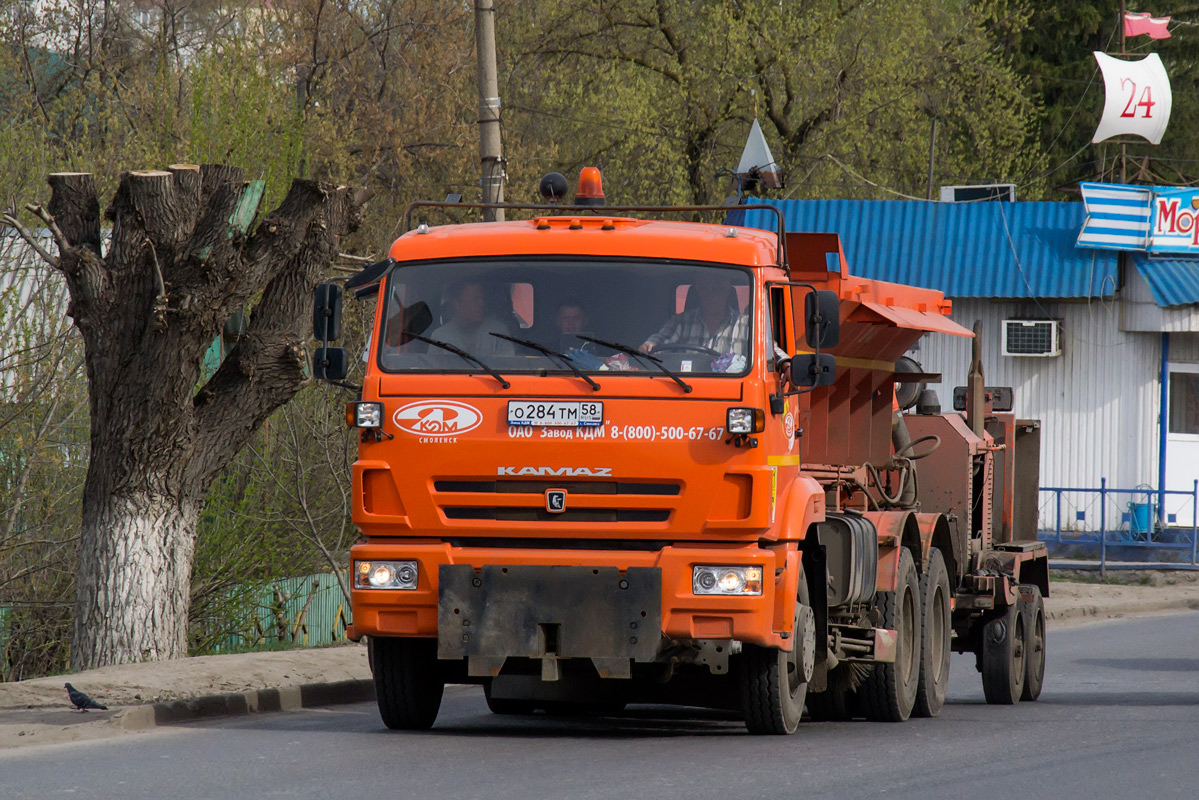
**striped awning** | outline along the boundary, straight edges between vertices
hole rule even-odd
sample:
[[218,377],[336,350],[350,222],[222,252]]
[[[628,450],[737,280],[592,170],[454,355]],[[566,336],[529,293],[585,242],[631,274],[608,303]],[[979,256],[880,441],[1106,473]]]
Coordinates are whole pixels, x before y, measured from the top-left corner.
[[1112,250],[1144,250],[1148,249],[1153,190],[1149,187],[1084,182],[1080,184],[1086,215],[1077,243],[1078,247]]

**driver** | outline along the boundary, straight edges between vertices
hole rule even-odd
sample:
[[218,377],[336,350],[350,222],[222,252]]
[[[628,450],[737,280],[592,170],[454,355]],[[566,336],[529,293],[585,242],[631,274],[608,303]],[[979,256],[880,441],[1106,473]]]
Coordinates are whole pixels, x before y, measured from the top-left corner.
[[739,311],[731,279],[717,270],[708,270],[697,277],[693,285],[698,301],[697,307],[672,316],[658,332],[650,336],[639,348],[641,352],[650,353],[664,345],[679,344],[705,348],[719,353],[746,356],[749,343],[749,317]]

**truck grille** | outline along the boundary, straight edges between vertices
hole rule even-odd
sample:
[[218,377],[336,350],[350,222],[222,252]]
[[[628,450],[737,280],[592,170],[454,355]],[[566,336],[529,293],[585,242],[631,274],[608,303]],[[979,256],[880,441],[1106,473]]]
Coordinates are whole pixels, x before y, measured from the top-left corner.
[[[664,522],[670,519],[673,507],[645,507],[647,500],[635,501],[631,498],[674,497],[681,495],[681,485],[677,483],[560,480],[503,480],[489,481],[443,479],[434,481],[434,497],[447,520],[511,521],[551,523],[606,522]],[[572,507],[568,499],[566,511],[550,513],[545,506],[545,492],[551,489],[565,490],[568,496],[590,496],[586,508]],[[504,503],[486,501],[498,495],[526,495],[514,504],[515,498]],[[605,496],[601,507],[595,507],[598,496]]]
[[448,519],[463,519],[509,521],[564,522],[661,522],[669,519],[670,511],[666,509],[592,509],[568,510],[560,512],[550,512],[543,508],[477,507],[447,507],[442,509]]
[[681,488],[679,484],[671,483],[647,483],[604,481],[529,481],[525,480],[503,481],[479,481],[439,480],[434,483],[435,492],[543,494],[547,489],[563,489],[572,494],[615,494],[676,496],[680,494]]

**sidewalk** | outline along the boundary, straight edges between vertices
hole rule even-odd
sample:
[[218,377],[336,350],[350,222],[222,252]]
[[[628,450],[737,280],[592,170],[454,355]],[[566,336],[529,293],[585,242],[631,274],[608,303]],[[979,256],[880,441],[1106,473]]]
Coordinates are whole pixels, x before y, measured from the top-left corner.
[[[335,704],[374,699],[364,645],[346,646],[192,658],[172,661],[114,666],[69,675],[41,678],[15,683],[0,683],[0,752],[14,748],[109,738],[167,723],[207,717]],[[1199,610],[1199,581],[1181,580],[1163,585],[1087,584],[1061,580],[1051,583],[1052,596],[1045,601],[1050,628],[1061,628],[1109,618]],[[78,713],[70,707],[63,684],[68,681],[110,710]]]

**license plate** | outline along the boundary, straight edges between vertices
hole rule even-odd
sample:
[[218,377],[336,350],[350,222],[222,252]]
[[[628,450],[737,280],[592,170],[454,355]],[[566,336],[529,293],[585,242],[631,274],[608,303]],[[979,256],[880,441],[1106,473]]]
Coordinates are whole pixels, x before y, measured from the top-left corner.
[[512,426],[550,426],[591,427],[603,425],[603,402],[539,401],[508,401],[508,424]]

